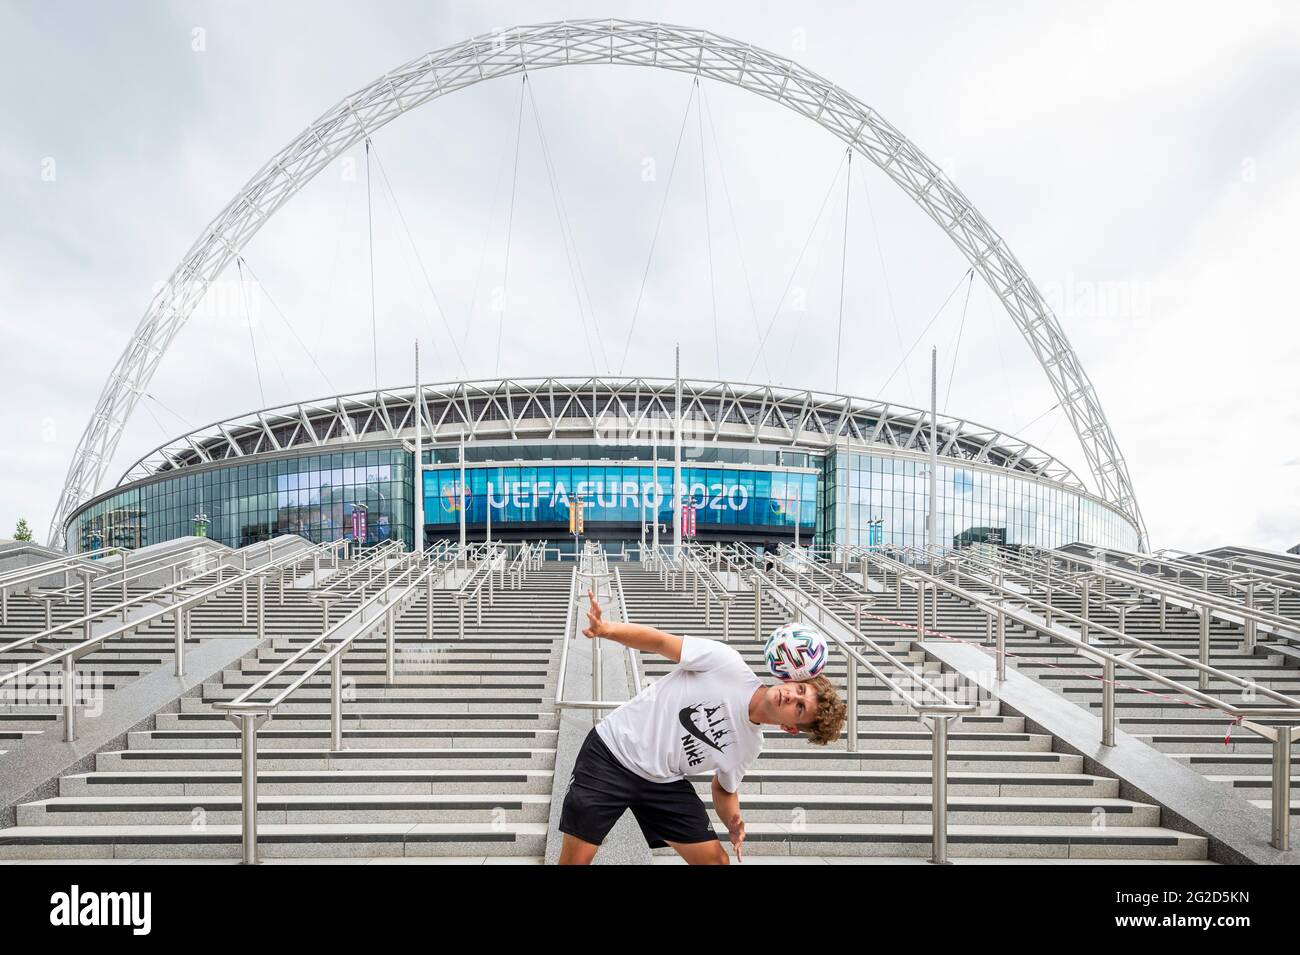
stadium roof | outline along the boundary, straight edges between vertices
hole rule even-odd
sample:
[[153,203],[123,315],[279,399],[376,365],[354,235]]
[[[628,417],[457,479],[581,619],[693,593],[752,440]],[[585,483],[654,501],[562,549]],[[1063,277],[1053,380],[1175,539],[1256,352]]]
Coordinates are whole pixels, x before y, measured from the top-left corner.
[[[644,440],[658,426],[661,441],[670,440],[676,381],[670,378],[608,377],[491,379],[423,385],[424,434],[439,444],[458,440],[463,431],[469,440]],[[781,387],[700,379],[683,379],[684,440],[773,445],[823,451],[840,441],[866,448],[929,454],[929,415],[926,411],[890,402]],[[179,470],[266,453],[339,449],[358,442],[397,441],[410,436],[414,426],[415,387],[409,386],[321,398],[255,411],[201,427],[149,452],[128,468],[117,486]],[[1073,471],[1046,452],[1007,433],[963,419],[942,415],[937,418],[938,455],[1038,476],[1081,491],[1087,490]]]

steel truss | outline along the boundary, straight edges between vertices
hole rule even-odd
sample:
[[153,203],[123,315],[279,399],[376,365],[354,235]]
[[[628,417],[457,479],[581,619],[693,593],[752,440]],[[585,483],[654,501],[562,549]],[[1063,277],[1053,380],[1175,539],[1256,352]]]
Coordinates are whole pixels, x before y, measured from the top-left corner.
[[544,68],[590,64],[654,67],[700,76],[745,89],[812,119],[882,170],[947,234],[998,297],[1033,350],[1081,444],[1100,497],[1126,514],[1138,528],[1141,550],[1147,547],[1146,531],[1126,465],[1090,381],[1046,301],[1004,241],[946,174],[878,113],[826,79],[785,58],[712,32],[647,22],[614,19],[559,22],[514,28],[474,38],[421,56],[393,70],[335,105],[269,160],[207,226],[150,305],[108,379],[74,453],[50,528],[50,544],[62,544],[64,526],[75,508],[98,491],[128,420],[166,351],[213,281],[273,214],[328,164],[400,115],[438,97],[487,80]]
[[[672,443],[675,379],[626,377],[495,379],[422,386],[423,429],[433,443],[455,444],[463,434],[470,441],[574,440],[616,446]],[[929,413],[893,403],[767,385],[691,379],[683,381],[683,432],[686,443],[726,443],[826,452],[836,449],[929,455]],[[338,450],[359,443],[397,443],[410,439],[415,427],[416,390],[411,386],[322,398],[256,411],[199,428],[144,455],[121,476],[118,487],[207,465],[276,453]],[[1040,449],[1008,434],[957,418],[942,415],[937,426],[937,453],[946,461],[1003,469],[1086,493],[1083,483],[1069,468]]]

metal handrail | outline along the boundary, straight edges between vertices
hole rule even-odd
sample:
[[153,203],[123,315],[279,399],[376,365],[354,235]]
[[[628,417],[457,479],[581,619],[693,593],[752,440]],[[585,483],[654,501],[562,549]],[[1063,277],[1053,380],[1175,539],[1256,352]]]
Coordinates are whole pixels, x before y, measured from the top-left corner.
[[120,624],[80,643],[48,655],[40,660],[0,675],[0,685],[35,671],[42,670],[59,663],[63,664],[62,691],[64,714],[64,738],[68,743],[76,740],[75,705],[75,665],[78,660],[96,650],[109,639],[126,635],[142,626],[170,614],[175,615],[175,675],[184,676],[184,643],[189,627],[188,612],[208,599],[255,578],[258,584],[258,606],[257,635],[260,640],[265,637],[264,586],[267,575],[301,563],[337,546],[337,541],[316,545],[308,545],[301,550],[270,561],[258,568],[246,571],[208,586],[199,592],[180,599],[131,621]]
[[512,561],[503,569],[503,578],[508,577],[512,580],[514,585],[513,589],[521,589],[535,560],[532,550],[532,546],[529,542],[525,541],[520,543],[518,552]]
[[[123,624],[130,608],[137,605],[147,605],[168,597],[174,603],[175,595],[213,573],[219,573],[229,568],[225,565],[228,555],[215,555],[213,566],[180,580],[174,575],[171,583],[134,597],[130,597],[108,607],[95,610],[92,606],[89,586],[84,590],[86,610],[83,614],[58,624],[51,621],[50,604],[58,595],[48,593],[33,595],[46,601],[46,629],[16,639],[0,645],[0,654],[23,648],[58,636],[66,631],[81,627],[83,632],[83,639],[90,639],[93,621],[109,618],[121,612]],[[151,572],[169,569],[175,570],[178,565],[169,565]],[[191,559],[187,557],[179,563],[190,563]]]
[[[208,575],[226,569],[225,561],[234,559],[235,553],[219,551],[214,554],[204,554],[205,569],[183,580],[173,572],[183,564],[193,564],[193,555],[178,559],[175,563],[154,568],[146,573],[158,573],[167,569],[173,570],[172,583],[135,597],[124,596],[122,601],[97,611],[92,608],[88,578],[85,590],[84,614],[55,625],[51,619],[51,602],[58,597],[53,593],[39,593],[32,595],[46,601],[46,628],[42,631],[12,640],[0,646],[0,653],[16,650],[57,636],[67,630],[81,626],[84,639],[90,639],[93,621],[111,617],[120,612],[124,625],[130,608],[136,605],[146,605],[164,597],[170,598],[168,612],[175,601],[175,595]],[[266,543],[272,545],[282,541],[289,542],[297,538],[280,538]],[[337,548],[337,543],[324,545],[324,549]],[[246,567],[248,554],[240,554]],[[266,546],[268,558],[274,546]],[[206,566],[209,560],[213,561],[211,567]]]
[[[121,554],[121,564],[113,568],[102,568],[91,583],[92,594],[96,589],[105,589],[105,585],[109,586],[120,585],[124,586],[128,582],[194,562],[196,558],[194,550],[186,551],[173,550],[166,553],[140,556],[133,562],[127,560],[128,551]],[[41,596],[62,596],[66,602],[73,592],[80,589],[73,584],[52,590],[42,591]]]
[[[233,700],[213,703],[239,728],[241,737],[241,806],[243,863],[258,863],[257,824],[257,731],[290,696],[329,664],[331,675],[331,747],[335,752],[343,750],[342,723],[342,659],[355,641],[372,633],[379,625],[384,628],[386,639],[386,685],[395,684],[395,628],[397,617],[407,610],[419,587],[424,583],[428,604],[428,637],[432,637],[432,612],[435,575],[440,583],[456,565],[458,555],[448,553],[442,560],[425,563],[406,561],[398,576],[365,600],[345,617],[279,665]],[[269,700],[252,700],[308,654],[329,643],[331,648]],[[337,632],[355,620],[356,625],[350,634],[339,636]],[[367,610],[383,608],[367,619]]]
[[[587,541],[582,551],[576,555],[578,559],[571,577],[569,602],[556,687],[556,709],[589,709],[594,711],[594,719],[599,722],[600,710],[618,708],[625,700],[604,700],[603,685],[602,642],[600,638],[591,640],[592,660],[592,698],[588,700],[566,700],[564,694],[567,678],[569,644],[579,636],[578,609],[585,591],[579,588],[580,579],[586,578],[599,599],[603,582],[619,589],[619,607],[621,615],[626,618],[627,609],[621,589],[621,578],[609,572],[607,558],[598,542]],[[640,676],[634,650],[625,646],[624,651],[631,663],[633,674],[636,679],[634,694],[640,691]]]
[[[1169,567],[1177,573],[1200,575],[1205,579],[1212,575],[1216,579],[1230,582],[1240,574],[1247,573],[1258,576],[1271,586],[1295,595],[1300,595],[1300,586],[1292,579],[1299,571],[1287,568],[1278,573],[1263,570],[1251,561],[1261,561],[1274,568],[1286,567],[1261,556],[1257,557],[1225,558],[1212,555],[1191,553],[1167,547],[1153,555],[1136,554],[1113,548],[1102,548],[1106,553],[1119,556],[1126,560],[1137,560]],[[1250,568],[1246,571],[1236,570],[1232,565],[1240,560]],[[1175,555],[1170,558],[1163,555]]]
[[1050,558],[1085,566],[1089,574],[1122,582],[1135,588],[1139,587],[1157,595],[1162,592],[1169,596],[1180,598],[1192,603],[1207,606],[1222,613],[1239,616],[1246,622],[1252,621],[1267,627],[1273,632],[1286,631],[1277,635],[1300,637],[1300,622],[1292,618],[1244,605],[1211,591],[1193,588],[1125,569],[1108,563],[1099,568],[1083,557],[1059,551],[1051,551]]
[[[114,573],[113,569],[93,567],[100,558],[112,555],[119,556],[127,552],[125,548],[114,546],[96,551],[67,555],[36,564],[27,565],[0,573],[0,590],[6,590],[14,586],[20,586],[30,580],[58,574],[71,572],[80,567],[100,573]],[[92,557],[91,554],[100,556]]]
[[[806,606],[817,607],[818,619],[809,621],[846,655],[848,692],[848,750],[857,751],[858,667],[863,666],[913,711],[932,734],[932,848],[931,861],[938,864],[947,863],[947,789],[948,741],[952,723],[963,715],[980,710],[979,703],[959,703],[862,631],[859,619],[851,624],[805,590],[802,583],[781,569],[765,569],[757,555],[748,549],[732,548],[730,554],[737,568],[749,565],[750,581],[756,592],[756,610],[761,607],[761,589],[764,581],[777,600],[802,617],[807,617]],[[870,659],[844,640],[825,623],[828,618],[924,690],[939,698],[943,702],[929,703],[917,698]],[[809,603],[802,606],[781,588],[790,589]]]
[[705,624],[711,626],[711,612],[714,602],[720,604],[723,614],[724,641],[728,639],[730,628],[730,606],[733,599],[732,594],[705,563],[698,549],[698,545],[683,545],[681,556],[683,571],[681,576],[683,592],[685,588],[685,571],[690,569],[694,582],[692,593],[692,604],[698,607],[702,584],[704,594],[705,608]]
[[[631,670],[630,677],[634,695],[642,690],[642,676],[639,663],[638,653],[626,647],[627,651],[626,657]],[[622,614],[626,617],[627,609],[626,599],[622,583],[620,570],[616,567],[614,571],[614,585],[617,593]]]
[[[1104,607],[1108,598],[1105,589],[1107,581],[1114,581],[1133,590],[1138,601],[1146,594],[1158,601],[1162,630],[1166,618],[1167,606],[1172,598],[1176,606],[1181,602],[1201,618],[1203,641],[1208,641],[1208,617],[1212,615],[1233,624],[1241,623],[1244,628],[1244,648],[1253,652],[1261,628],[1279,639],[1290,641],[1300,639],[1300,622],[1253,607],[1254,588],[1248,590],[1247,604],[1243,605],[1211,591],[1191,588],[1140,572],[1129,571],[1114,564],[1104,563],[1102,569],[1092,562],[1071,553],[1048,550],[1029,554],[1004,552],[998,556],[1004,561],[1022,567],[1031,562],[1046,563],[1043,583],[1050,607],[1054,587],[1083,595],[1086,604],[1092,601],[1090,581],[1102,580]],[[1079,571],[1061,570],[1053,578],[1052,567],[1058,561],[1085,568]],[[961,552],[968,561],[977,559],[969,552]],[[994,573],[1001,568],[992,564]]]
[[489,606],[494,606],[495,598],[495,576],[496,565],[500,556],[497,543],[480,542],[472,545],[466,545],[465,558],[476,562],[470,573],[452,595],[457,604],[458,624],[458,639],[463,639],[465,634],[465,606],[471,600],[476,600],[476,626],[482,626],[483,601],[483,587],[487,585]]
[[[392,572],[394,560],[399,571],[403,571],[431,556],[428,552],[422,555],[419,551],[405,552],[404,544],[400,543],[378,554],[374,559],[368,558],[350,570],[346,579],[341,579],[336,583],[345,585],[338,588],[324,588],[312,590],[309,595],[310,599],[320,604],[322,616],[321,623],[322,629],[328,629],[331,624],[332,611],[331,604],[336,601],[346,603],[359,595],[363,599],[370,588],[378,582],[381,589],[388,587],[392,580]],[[377,564],[383,564],[382,578],[375,571]]]
[[[1284,851],[1290,846],[1290,747],[1298,727],[1289,725],[1267,726],[1246,717],[1300,717],[1300,701],[1263,686],[1101,624],[1087,622],[1092,629],[1133,647],[1135,652],[1150,652],[1197,670],[1204,684],[1213,676],[1287,705],[1275,708],[1247,708],[1234,705],[1133,662],[1134,653],[1120,656],[1041,622],[1010,605],[1013,601],[1046,609],[1047,605],[1035,598],[997,588],[1005,597],[995,602],[921,570],[878,553],[871,553],[869,558],[891,567],[896,573],[912,575],[998,617],[999,637],[996,653],[999,681],[1005,678],[1005,650],[1003,621],[1006,617],[1053,640],[1067,644],[1103,666],[1102,745],[1113,746],[1115,722],[1115,670],[1118,666],[1191,698],[1208,708],[1219,710],[1249,730],[1272,742],[1274,763],[1272,800],[1273,846]],[[1055,615],[1083,624],[1085,618],[1056,608]],[[958,562],[948,555],[955,575],[960,573]]]
[[[401,553],[403,546],[398,541],[391,539],[379,544],[354,562],[346,572],[331,579],[323,586],[314,589],[317,595],[329,594],[341,589],[348,595],[356,592],[356,588],[348,586],[354,578],[364,572],[371,572],[376,565],[389,560],[395,552]],[[368,575],[366,585],[372,581],[373,577]]]

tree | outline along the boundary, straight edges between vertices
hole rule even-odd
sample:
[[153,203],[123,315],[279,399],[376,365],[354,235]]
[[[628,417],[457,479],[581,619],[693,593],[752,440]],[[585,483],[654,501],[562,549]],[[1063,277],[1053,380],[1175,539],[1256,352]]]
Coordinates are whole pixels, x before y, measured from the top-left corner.
[[16,525],[14,536],[15,541],[29,542],[33,540],[33,536],[25,518],[19,518]]

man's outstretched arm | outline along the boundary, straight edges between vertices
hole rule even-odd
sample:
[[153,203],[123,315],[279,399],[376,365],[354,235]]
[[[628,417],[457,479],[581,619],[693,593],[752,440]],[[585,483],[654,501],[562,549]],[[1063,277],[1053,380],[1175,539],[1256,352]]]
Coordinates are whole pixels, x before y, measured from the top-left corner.
[[630,623],[616,623],[603,620],[601,607],[596,600],[593,592],[589,591],[588,627],[581,632],[589,638],[598,637],[614,641],[637,650],[656,653],[675,663],[681,662],[682,637],[647,626]]
[[738,861],[742,860],[742,849],[745,838],[745,827],[741,812],[738,792],[728,792],[715,775],[712,781],[712,800],[715,811],[726,827]]

